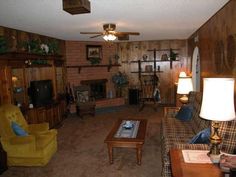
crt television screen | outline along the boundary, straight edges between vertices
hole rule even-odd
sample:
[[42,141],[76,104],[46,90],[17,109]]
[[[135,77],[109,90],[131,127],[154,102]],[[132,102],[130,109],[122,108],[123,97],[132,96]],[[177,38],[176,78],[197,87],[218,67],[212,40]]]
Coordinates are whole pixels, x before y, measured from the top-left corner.
[[33,105],[36,107],[47,105],[51,103],[52,103],[53,97],[53,90],[52,81],[50,80],[40,80],[38,81],[31,81],[30,84],[30,95]]

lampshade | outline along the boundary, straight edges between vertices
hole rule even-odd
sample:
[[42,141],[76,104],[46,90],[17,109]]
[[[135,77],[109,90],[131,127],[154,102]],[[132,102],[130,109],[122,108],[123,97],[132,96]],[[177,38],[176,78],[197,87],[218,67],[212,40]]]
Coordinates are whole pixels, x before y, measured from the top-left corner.
[[107,41],[114,41],[116,38],[116,36],[112,34],[107,34],[103,36],[103,39]]
[[191,91],[193,90],[192,80],[191,77],[179,77],[178,84],[177,93],[180,94],[187,94]]
[[15,76],[12,76],[12,81],[15,82],[19,79]]
[[203,96],[200,114],[200,118],[201,117],[205,119],[216,121],[229,121],[235,119],[234,97],[234,79],[232,78],[205,78],[204,81]]
[[179,77],[186,77],[187,76],[185,72],[183,71],[182,70],[179,74]]

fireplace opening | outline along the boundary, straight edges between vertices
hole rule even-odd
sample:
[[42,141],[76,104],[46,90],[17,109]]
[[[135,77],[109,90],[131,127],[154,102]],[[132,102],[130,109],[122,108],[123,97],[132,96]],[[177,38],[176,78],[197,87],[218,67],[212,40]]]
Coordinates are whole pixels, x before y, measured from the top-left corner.
[[81,85],[86,85],[90,87],[90,95],[96,99],[94,100],[98,100],[101,99],[106,98],[106,85],[107,79],[101,79],[97,80],[87,80],[81,81]]

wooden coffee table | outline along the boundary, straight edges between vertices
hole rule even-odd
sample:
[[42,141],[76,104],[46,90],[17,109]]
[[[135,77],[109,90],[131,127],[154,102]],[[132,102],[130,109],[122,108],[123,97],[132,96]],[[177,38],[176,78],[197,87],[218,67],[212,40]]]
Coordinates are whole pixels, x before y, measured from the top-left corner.
[[170,152],[171,166],[172,172],[172,176],[175,177],[223,177],[223,174],[217,164],[203,164],[189,163],[185,163],[183,158],[182,151],[183,150],[177,149],[171,149]]
[[142,152],[142,147],[144,143],[145,139],[146,129],[147,124],[147,120],[143,119],[128,119],[131,120],[136,120],[140,121],[140,122],[136,138],[115,138],[114,136],[119,128],[119,127],[123,120],[128,120],[126,119],[119,119],[115,124],[108,135],[104,141],[104,143],[107,143],[109,157],[109,161],[111,165],[113,162],[113,148],[116,147],[130,148],[134,148],[136,149],[137,157],[137,164],[140,165],[141,165]]

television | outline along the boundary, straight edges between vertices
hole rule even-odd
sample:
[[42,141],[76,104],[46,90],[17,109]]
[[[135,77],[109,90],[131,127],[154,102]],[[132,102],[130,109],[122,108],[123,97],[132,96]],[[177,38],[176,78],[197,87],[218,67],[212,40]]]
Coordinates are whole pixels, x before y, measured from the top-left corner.
[[30,84],[29,91],[29,95],[31,99],[32,103],[34,107],[46,106],[47,105],[52,104],[53,100],[53,91],[52,80],[40,80],[36,81],[31,81]]

